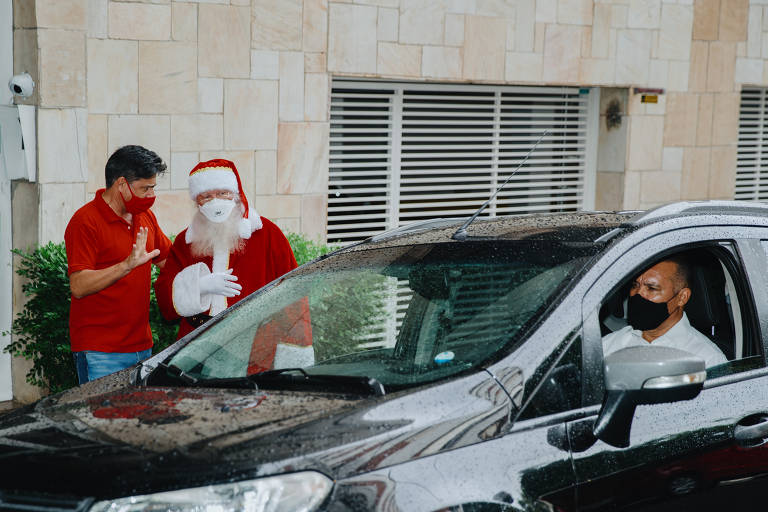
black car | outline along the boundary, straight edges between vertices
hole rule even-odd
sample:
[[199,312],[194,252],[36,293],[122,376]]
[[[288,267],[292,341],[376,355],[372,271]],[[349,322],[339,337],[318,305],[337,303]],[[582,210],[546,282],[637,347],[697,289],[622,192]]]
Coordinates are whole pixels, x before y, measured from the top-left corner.
[[[462,220],[443,219],[404,227],[345,248],[299,268],[236,304],[163,352],[134,367],[0,416],[0,510],[161,510],[329,510],[333,511],[394,510],[715,510],[747,502],[763,506],[768,497],[768,377],[768,206],[723,201],[675,203],[646,212],[554,214],[478,219],[461,231]],[[650,346],[619,351],[604,358],[601,336],[624,325],[628,284],[648,265],[680,252],[693,264],[686,314],[693,325],[721,348],[729,362],[705,370],[702,359],[681,351]],[[292,359],[289,349],[270,370],[257,365],[287,343],[311,348],[312,360]]]

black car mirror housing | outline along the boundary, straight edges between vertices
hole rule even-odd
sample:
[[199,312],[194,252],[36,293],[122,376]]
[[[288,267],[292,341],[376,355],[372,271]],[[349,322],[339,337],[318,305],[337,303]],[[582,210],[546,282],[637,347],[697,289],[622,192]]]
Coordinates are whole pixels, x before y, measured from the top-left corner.
[[700,393],[706,378],[705,362],[691,353],[667,347],[655,347],[650,345],[643,347],[630,347],[614,352],[605,358],[604,371],[606,393],[600,412],[593,429],[594,436],[613,446],[626,448],[629,444],[632,419],[637,405],[672,402],[692,399]]

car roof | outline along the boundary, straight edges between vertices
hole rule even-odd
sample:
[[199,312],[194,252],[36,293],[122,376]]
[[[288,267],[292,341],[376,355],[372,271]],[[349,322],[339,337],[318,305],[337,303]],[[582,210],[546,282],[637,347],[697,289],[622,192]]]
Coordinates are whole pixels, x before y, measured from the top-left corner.
[[614,212],[592,211],[533,214],[493,217],[478,217],[467,228],[467,238],[461,242],[451,238],[468,218],[442,218],[412,223],[374,236],[359,243],[347,247],[342,252],[395,246],[443,243],[463,243],[475,241],[504,240],[548,240],[564,242],[594,243],[619,238],[638,227],[670,219],[697,216],[727,215],[754,219],[760,224],[768,225],[768,204],[739,201],[683,201],[664,205],[645,211],[638,210]]

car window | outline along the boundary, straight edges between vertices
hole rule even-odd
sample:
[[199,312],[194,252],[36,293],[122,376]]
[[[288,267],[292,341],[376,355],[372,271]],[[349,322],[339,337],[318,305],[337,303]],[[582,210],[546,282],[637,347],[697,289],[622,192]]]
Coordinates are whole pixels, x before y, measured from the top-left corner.
[[754,321],[754,311],[736,252],[731,242],[721,242],[716,244],[682,248],[674,252],[668,252],[661,258],[646,261],[641,268],[629,273],[619,286],[605,297],[601,305],[599,317],[602,336],[622,330],[628,330],[627,303],[631,286],[637,274],[662,259],[681,255],[690,265],[690,299],[683,310],[691,326],[707,338],[724,354],[727,362],[708,367],[709,378],[745,371],[762,365],[761,345]]
[[373,377],[390,390],[429,382],[468,370],[521,343],[531,326],[537,323],[597,250],[583,243],[572,246],[556,241],[506,241],[453,243],[379,249],[335,258],[333,264],[318,265],[317,270],[291,275],[272,288],[242,301],[168,361],[194,379],[239,378],[272,369],[300,367],[309,374]]

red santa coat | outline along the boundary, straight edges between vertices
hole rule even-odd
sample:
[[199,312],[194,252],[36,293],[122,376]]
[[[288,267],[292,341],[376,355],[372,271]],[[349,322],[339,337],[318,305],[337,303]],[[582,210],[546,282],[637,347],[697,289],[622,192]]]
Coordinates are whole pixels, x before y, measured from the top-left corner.
[[[250,238],[244,240],[245,244],[241,251],[212,257],[194,257],[191,253],[191,246],[187,241],[187,230],[182,231],[176,238],[163,268],[155,284],[156,298],[162,314],[168,320],[181,319],[177,339],[195,329],[186,318],[201,313],[217,313],[298,266],[288,241],[276,225],[264,217],[260,217],[260,224],[257,220]],[[269,329],[260,329],[254,340],[249,367],[249,374],[271,368],[276,356],[280,358],[280,346],[289,352],[304,348],[311,348],[311,331],[307,306],[305,302],[287,313],[295,312],[296,319],[301,326],[297,333],[295,324],[291,336],[279,336],[278,332],[286,330],[276,325]],[[231,268],[242,288],[240,295],[229,298],[221,296],[201,296],[199,290],[199,277],[214,271],[221,271]],[[290,353],[291,358],[311,364],[314,358]],[[217,311],[216,300],[222,302]],[[304,366],[297,362],[294,366]]]

